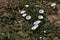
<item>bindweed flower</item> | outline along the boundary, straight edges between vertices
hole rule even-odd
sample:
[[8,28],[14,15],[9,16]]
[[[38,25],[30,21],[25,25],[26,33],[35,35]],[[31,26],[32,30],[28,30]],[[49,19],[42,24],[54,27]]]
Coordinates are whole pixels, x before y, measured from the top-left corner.
[[37,25],[42,22],[39,20],[38,20],[36,21],[32,24]]
[[22,17],[24,17],[28,14],[24,13],[26,14],[22,14]]
[[27,17],[26,15],[26,20],[30,20],[31,18],[31,16],[29,14]]
[[40,16],[39,14],[38,19],[43,19],[44,18],[41,14]]
[[39,13],[43,14],[45,12],[43,11],[45,10],[41,9],[40,8]]
[[34,30],[39,26],[37,25],[33,25],[35,26],[31,27],[32,30]]

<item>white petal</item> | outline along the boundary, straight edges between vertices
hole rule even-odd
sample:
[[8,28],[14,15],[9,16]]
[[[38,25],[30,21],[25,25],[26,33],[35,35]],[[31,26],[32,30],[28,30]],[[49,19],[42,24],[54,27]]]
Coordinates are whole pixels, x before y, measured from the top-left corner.
[[52,7],[56,6],[56,3],[52,3],[51,6]]
[[24,13],[26,14],[22,14],[22,17],[24,17],[28,14]]
[[39,20],[37,21],[36,21],[32,24],[37,25],[42,22]]
[[33,25],[35,26],[31,27],[32,30],[34,30],[39,26],[37,25]]
[[23,10],[19,12],[21,13],[19,14],[23,14],[27,11]]

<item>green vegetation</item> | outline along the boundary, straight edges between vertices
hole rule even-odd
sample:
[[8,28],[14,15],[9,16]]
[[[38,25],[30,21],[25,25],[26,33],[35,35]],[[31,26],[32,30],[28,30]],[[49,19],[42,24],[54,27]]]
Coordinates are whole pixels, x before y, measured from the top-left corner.
[[[22,1],[17,0],[13,0],[9,1],[11,0],[7,1],[9,2],[7,5],[7,7],[4,6],[3,9],[7,10],[3,12],[4,11],[1,11],[0,18],[0,40],[54,40],[55,37],[58,37],[58,39],[56,40],[60,40],[59,38],[60,38],[60,26],[57,27],[53,24],[57,21],[56,20],[51,22],[52,21],[48,20],[47,16],[53,14],[54,15],[55,15],[58,9],[53,10],[50,6],[51,5],[45,5],[48,4],[50,2],[56,2],[58,5],[60,2],[59,0],[51,0],[45,1],[47,0],[43,1],[45,0],[20,0]],[[44,19],[40,20],[42,21],[39,25],[39,27],[35,30],[34,31],[30,29],[33,25],[33,22],[37,20],[38,19],[37,16],[40,15],[42,15],[38,13],[39,9],[44,9],[45,11],[44,15],[43,13]],[[22,10],[26,10],[27,12],[27,14],[32,16],[32,19],[28,21],[20,15],[19,10],[21,9]],[[30,5],[29,8],[23,7],[27,4]],[[43,32],[46,31],[46,33]],[[1,6],[2,6],[2,5],[1,4]],[[2,9],[2,8],[1,7],[1,9]],[[6,11],[7,11],[7,12],[6,13]],[[52,14],[50,14],[50,13],[51,13]],[[43,38],[40,38],[41,37]]]

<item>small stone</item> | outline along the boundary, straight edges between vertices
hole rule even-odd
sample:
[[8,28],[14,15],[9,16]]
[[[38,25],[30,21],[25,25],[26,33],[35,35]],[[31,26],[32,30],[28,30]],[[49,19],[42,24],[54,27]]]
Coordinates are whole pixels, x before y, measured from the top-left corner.
[[39,26],[37,25],[35,25],[30,29],[34,30]]
[[26,15],[26,20],[30,20],[31,18],[31,16],[29,14],[27,17]]
[[28,14],[24,13],[26,14],[22,14],[22,17],[24,17]]
[[37,25],[42,21],[38,20],[36,21],[32,24]]
[[41,14],[40,16],[39,14],[38,19],[43,19],[44,18]]
[[45,10],[41,9],[40,8],[39,13],[43,14],[45,12],[43,11]]
[[28,8],[29,6],[30,5],[26,5],[24,6]]

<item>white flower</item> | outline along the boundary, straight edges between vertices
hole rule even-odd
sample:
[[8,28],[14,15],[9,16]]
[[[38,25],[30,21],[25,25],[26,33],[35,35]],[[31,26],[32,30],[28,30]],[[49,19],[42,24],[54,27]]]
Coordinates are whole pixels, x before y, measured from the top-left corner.
[[24,17],[28,14],[24,13],[26,14],[22,14],[22,17]]
[[43,14],[45,12],[43,11],[45,10],[41,9],[40,8],[39,13]]
[[40,16],[39,14],[38,19],[43,19],[44,18],[41,14]]
[[23,14],[27,11],[23,10],[19,12],[21,13],[19,14]]
[[31,18],[31,16],[29,14],[27,17],[26,15],[26,20],[30,20]]
[[32,30],[34,30],[39,26],[37,25],[33,25],[35,26],[31,27]]
[[29,5],[25,5],[25,7],[29,7]]
[[39,20],[38,20],[36,21],[32,24],[37,25],[42,22]]
[[51,6],[51,7],[55,7],[56,5],[56,3],[52,3]]

